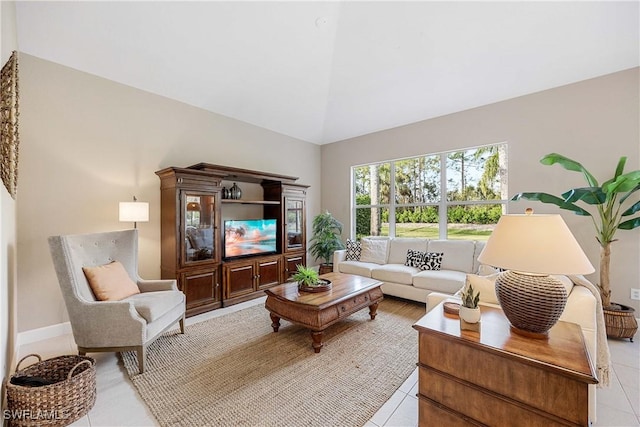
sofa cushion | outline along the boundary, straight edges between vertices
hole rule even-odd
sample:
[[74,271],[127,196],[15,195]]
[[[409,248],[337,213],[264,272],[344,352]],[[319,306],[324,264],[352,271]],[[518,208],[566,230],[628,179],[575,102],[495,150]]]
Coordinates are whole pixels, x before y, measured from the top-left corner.
[[428,244],[428,252],[441,252],[444,254],[441,268],[444,270],[452,270],[467,273],[473,273],[475,241],[467,240],[430,240]]
[[400,264],[386,264],[381,266],[376,266],[371,273],[371,277],[377,280],[388,282],[410,285],[412,285],[413,277],[416,273],[421,271],[417,268]]
[[388,264],[405,264],[409,250],[416,251],[427,252],[427,247],[428,239],[420,238],[394,238],[389,241],[389,247]]
[[466,273],[457,271],[446,270],[434,271],[421,271],[413,276],[413,287],[446,293],[453,294],[464,286],[466,278]]
[[386,264],[387,260],[389,239],[379,239],[363,238],[361,241],[361,252],[360,261],[379,264]]
[[484,248],[486,244],[486,241],[475,241],[474,253],[473,262],[474,262],[472,272],[474,272],[479,271],[480,265],[479,261],[477,259],[480,254]]
[[338,264],[339,272],[349,274],[354,274],[366,277],[371,277],[371,273],[372,269],[381,266],[375,263],[370,263],[359,261],[345,261]]
[[347,239],[346,244],[346,256],[345,260],[350,261],[359,261],[361,254],[361,245],[360,241],[349,239]]
[[491,275],[481,276],[473,274],[467,274],[466,279],[466,285],[471,285],[475,291],[480,292],[480,301],[493,304],[499,304],[498,299],[495,290],[495,281],[497,277],[500,273],[496,273]]
[[157,291],[153,292],[147,292],[136,294],[125,299],[125,301],[129,301],[133,302],[134,307],[139,314],[149,323],[150,323],[158,319],[177,306],[184,303],[184,293],[179,291]]

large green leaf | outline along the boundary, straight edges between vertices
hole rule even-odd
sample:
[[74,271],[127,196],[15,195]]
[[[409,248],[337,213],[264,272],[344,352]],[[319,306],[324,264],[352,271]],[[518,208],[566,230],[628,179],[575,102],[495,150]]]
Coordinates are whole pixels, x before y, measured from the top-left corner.
[[640,190],[640,184],[639,184],[632,190],[628,192],[628,193],[621,197],[620,202],[620,204],[624,203],[626,199],[632,195],[635,192],[639,190]]
[[599,185],[595,177],[585,168],[578,162],[574,160],[568,158],[557,153],[552,153],[544,156],[540,161],[543,165],[552,165],[557,163],[567,170],[579,172],[583,173],[584,177],[590,187],[598,187]]
[[606,195],[600,187],[586,187],[580,188],[572,189],[562,194],[564,201],[568,203],[573,203],[578,201],[582,201],[588,204],[593,205],[600,205],[606,203]]
[[551,204],[555,205],[563,209],[572,211],[579,215],[586,216],[591,216],[591,213],[580,207],[572,203],[567,203],[564,199],[547,193],[535,192],[522,192],[524,193],[519,193],[512,197],[510,201],[516,201],[522,199],[537,201],[544,203]]
[[624,173],[624,169],[627,158],[628,157],[622,156],[619,160],[618,164],[616,168],[614,179],[616,179],[621,175]]
[[634,190],[640,183],[640,170],[638,171],[634,171],[620,176],[614,181],[610,183],[603,187],[604,191],[608,193],[619,193],[628,192]]
[[630,230],[640,226],[640,217],[638,217],[623,222],[618,225],[618,229]]
[[633,205],[622,213],[621,216],[627,216],[635,214],[635,213],[640,211],[640,200]]

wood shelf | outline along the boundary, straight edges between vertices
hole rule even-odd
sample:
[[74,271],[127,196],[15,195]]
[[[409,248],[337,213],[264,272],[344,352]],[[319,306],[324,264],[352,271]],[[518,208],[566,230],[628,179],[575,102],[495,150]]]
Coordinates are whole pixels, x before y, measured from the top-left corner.
[[243,204],[264,205],[279,205],[282,203],[279,201],[255,200],[246,200],[238,199],[240,200],[232,199],[222,199],[221,202],[227,204],[225,203],[234,204]]

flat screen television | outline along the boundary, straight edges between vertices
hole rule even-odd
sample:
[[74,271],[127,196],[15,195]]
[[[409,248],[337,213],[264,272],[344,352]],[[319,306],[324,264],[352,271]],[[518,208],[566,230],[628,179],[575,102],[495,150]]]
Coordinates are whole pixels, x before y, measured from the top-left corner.
[[252,219],[248,220],[224,220],[224,258],[228,259],[248,256],[253,255],[276,253],[276,234],[277,228],[275,219]]

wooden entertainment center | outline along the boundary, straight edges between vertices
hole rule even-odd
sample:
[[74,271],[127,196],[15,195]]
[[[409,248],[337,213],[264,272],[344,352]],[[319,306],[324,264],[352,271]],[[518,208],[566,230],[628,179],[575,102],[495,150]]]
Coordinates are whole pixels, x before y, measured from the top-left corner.
[[[161,277],[177,279],[178,286],[186,295],[187,317],[263,296],[264,290],[284,282],[294,273],[298,264],[306,265],[306,193],[309,186],[296,183],[298,178],[289,176],[203,163],[199,163],[185,168],[169,167],[156,172],[161,181]],[[276,219],[276,249],[267,254],[251,255],[235,258],[225,258],[223,252],[225,239],[224,220]],[[239,183],[242,193],[241,198],[222,198],[230,192],[225,190]]]

